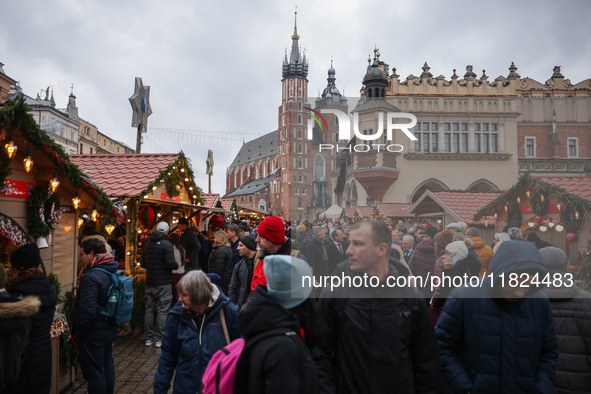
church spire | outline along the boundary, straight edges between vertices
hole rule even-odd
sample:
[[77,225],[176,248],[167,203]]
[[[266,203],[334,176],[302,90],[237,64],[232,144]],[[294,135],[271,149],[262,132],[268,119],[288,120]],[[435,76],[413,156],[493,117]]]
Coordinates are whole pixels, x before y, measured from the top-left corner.
[[287,55],[283,62],[283,79],[290,78],[301,78],[306,79],[308,71],[308,66],[305,54],[302,56],[299,45],[299,39],[300,37],[297,33],[297,6],[294,15],[294,31],[291,37],[292,41],[292,46],[290,55],[288,61]]

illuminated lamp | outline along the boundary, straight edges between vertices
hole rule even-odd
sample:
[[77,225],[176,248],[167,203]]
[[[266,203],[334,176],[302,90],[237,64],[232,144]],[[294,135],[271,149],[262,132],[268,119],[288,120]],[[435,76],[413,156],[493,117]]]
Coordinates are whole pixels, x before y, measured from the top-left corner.
[[50,183],[50,186],[53,192],[55,193],[58,189],[60,185],[60,182],[58,178],[58,174],[56,170],[53,175],[53,178]]
[[10,135],[9,142],[5,144],[5,149],[9,158],[11,159],[14,158],[17,152],[18,148],[14,142],[14,138],[13,135]]
[[81,201],[80,197],[79,199],[78,191],[76,191],[75,194],[74,199],[73,197],[72,202],[74,209],[78,209]]

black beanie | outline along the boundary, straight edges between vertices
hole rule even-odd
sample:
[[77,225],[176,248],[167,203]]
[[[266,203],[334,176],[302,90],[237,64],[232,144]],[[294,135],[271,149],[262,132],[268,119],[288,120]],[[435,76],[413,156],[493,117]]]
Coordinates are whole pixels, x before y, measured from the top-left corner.
[[11,254],[10,261],[13,268],[18,269],[25,269],[38,267],[41,263],[41,259],[39,250],[36,244],[30,243],[22,246],[16,250]]
[[253,251],[257,251],[257,246],[256,239],[254,236],[250,235],[246,235],[239,239],[241,240],[240,241],[244,246]]

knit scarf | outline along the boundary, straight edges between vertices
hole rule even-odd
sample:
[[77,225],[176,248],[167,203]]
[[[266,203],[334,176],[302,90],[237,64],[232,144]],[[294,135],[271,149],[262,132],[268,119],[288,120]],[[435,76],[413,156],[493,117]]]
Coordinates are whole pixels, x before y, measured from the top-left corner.
[[11,282],[11,286],[24,279],[25,278],[33,276],[45,276],[45,275],[42,269],[38,267],[34,267],[36,268],[31,268],[19,270],[14,270],[12,271],[16,271],[16,275],[14,277]]
[[113,255],[105,253],[103,254],[96,254],[93,258],[89,259],[87,263],[83,266],[78,277],[78,284],[80,284],[82,278],[85,274],[89,270],[98,266],[107,263],[114,261]]

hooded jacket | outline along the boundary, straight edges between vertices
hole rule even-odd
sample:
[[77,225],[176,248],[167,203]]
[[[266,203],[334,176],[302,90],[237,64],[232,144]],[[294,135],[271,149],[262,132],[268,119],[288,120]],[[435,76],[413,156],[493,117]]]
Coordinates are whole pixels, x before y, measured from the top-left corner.
[[456,288],[452,292],[446,303],[436,326],[436,330],[444,374],[453,392],[504,393],[510,392],[531,393],[552,393],[558,349],[549,301],[539,288],[531,286],[524,298],[511,302],[504,298],[501,285],[503,281],[507,289],[510,274],[528,272],[532,277],[536,272],[542,277],[547,272],[542,263],[542,259],[535,245],[518,241],[504,242],[495,255],[490,265],[495,278],[485,277],[481,286]]
[[9,387],[16,382],[20,374],[22,365],[29,339],[31,317],[37,313],[41,303],[37,297],[32,296],[28,296],[22,299],[10,295],[4,290],[0,288],[0,391],[12,392],[13,388]]
[[266,286],[258,286],[251,295],[241,311],[239,321],[247,346],[250,338],[268,331],[283,328],[296,334],[292,337],[287,335],[274,335],[264,339],[254,345],[248,354],[244,365],[248,365],[248,388],[246,392],[254,394],[262,393],[309,394],[318,392],[318,379],[316,370],[309,351],[300,335],[301,326],[296,316],[290,311],[279,305],[275,299],[268,294]]
[[142,256],[141,261],[141,266],[146,269],[146,286],[152,287],[170,285],[172,284],[172,271],[179,267],[175,259],[173,245],[168,241],[165,233],[161,231],[154,231],[150,236],[150,240],[145,246],[145,252]]
[[474,236],[470,237],[473,242],[473,248],[476,254],[478,259],[481,263],[481,269],[478,275],[481,279],[485,274],[488,275],[489,273],[489,264],[493,257],[494,257],[494,253],[491,247],[485,243],[485,241],[481,237]]
[[435,244],[433,239],[429,238],[418,243],[414,249],[413,258],[413,274],[422,277],[424,286],[417,286],[417,288],[426,298],[430,298],[433,292],[430,288],[430,283],[424,283],[428,276],[433,275],[434,265],[436,260],[435,251]]
[[182,302],[178,302],[170,312],[166,325],[161,348],[162,352],[155,375],[154,393],[167,393],[170,387],[171,380],[176,369],[173,393],[197,393],[201,384],[201,379],[209,361],[214,353],[227,345],[220,317],[220,309],[223,309],[229,335],[231,340],[241,337],[238,319],[238,308],[222,293],[218,287],[214,285],[212,299],[209,306],[201,317],[196,317],[190,312],[183,308]]
[[[331,291],[330,287],[325,288],[317,304],[317,315],[320,325],[319,346],[322,354],[318,362],[321,393],[371,394],[376,393],[438,393],[442,378],[437,346],[433,325],[421,293],[411,288],[391,287],[385,285],[374,288],[364,288],[341,286]],[[409,272],[399,261],[391,256],[388,277],[408,276]],[[358,275],[351,272],[348,260],[338,265],[333,275],[353,278]]]
[[50,328],[53,321],[54,310],[57,299],[56,290],[53,284],[43,275],[35,275],[25,277],[10,286],[9,293],[18,297],[35,296],[42,302],[37,314],[31,317],[31,329],[29,339],[29,344],[19,380],[16,385],[21,393],[49,393],[51,386],[52,358],[52,351],[50,333]]

